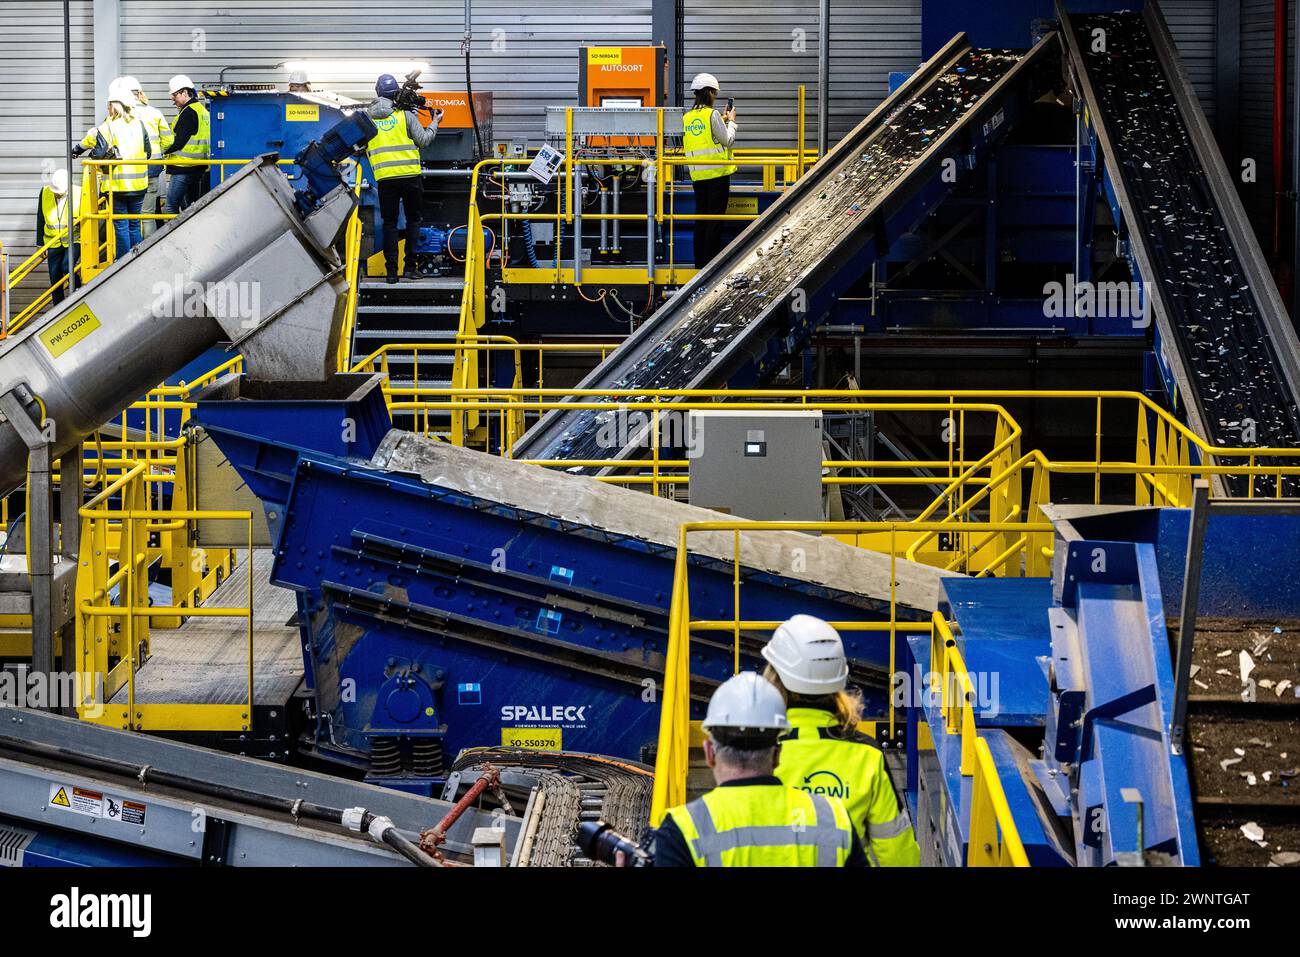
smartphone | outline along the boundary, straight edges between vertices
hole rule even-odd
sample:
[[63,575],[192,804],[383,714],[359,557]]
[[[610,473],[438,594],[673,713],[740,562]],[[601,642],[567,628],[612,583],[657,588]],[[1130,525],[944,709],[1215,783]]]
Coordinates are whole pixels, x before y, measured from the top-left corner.
[[728,111],[734,110],[735,102],[734,98],[729,97],[727,103],[727,107]]

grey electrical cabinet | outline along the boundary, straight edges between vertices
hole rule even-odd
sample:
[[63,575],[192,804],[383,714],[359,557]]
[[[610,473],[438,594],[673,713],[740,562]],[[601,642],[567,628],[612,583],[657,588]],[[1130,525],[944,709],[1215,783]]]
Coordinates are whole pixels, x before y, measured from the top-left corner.
[[821,412],[810,410],[772,411],[718,410],[690,411],[688,420],[687,447],[690,504],[754,520],[820,521],[824,518],[822,489],[823,433]]

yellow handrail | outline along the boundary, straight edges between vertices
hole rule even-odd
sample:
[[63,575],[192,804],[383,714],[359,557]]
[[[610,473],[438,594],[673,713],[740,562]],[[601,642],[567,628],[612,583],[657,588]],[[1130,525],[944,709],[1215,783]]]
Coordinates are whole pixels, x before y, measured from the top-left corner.
[[[740,670],[740,634],[773,631],[779,622],[742,620],[740,605],[740,534],[784,531],[858,533],[865,531],[894,531],[908,527],[935,528],[938,523],[776,522],[718,522],[683,523],[679,530],[672,595],[650,821],[658,826],[668,809],[685,803],[690,739],[690,639],[695,631],[719,631],[732,633],[734,669]],[[890,637],[890,675],[897,674],[896,644],[899,631],[929,632],[931,637],[931,673],[938,678],[944,731],[960,736],[961,774],[972,778],[967,865],[973,866],[996,865],[1028,866],[1028,861],[986,741],[980,739],[975,720],[975,689],[947,621],[936,611],[929,622],[899,622],[892,564],[898,553],[891,550],[890,620],[871,622],[831,622],[839,630],[889,631]],[[733,540],[734,594],[733,619],[718,621],[693,620],[690,613],[689,584],[689,536],[693,533],[729,533]],[[889,718],[891,735],[895,721],[892,695]],[[995,523],[984,523],[981,530],[997,530]]]
[[975,689],[949,624],[942,614],[936,612],[931,621],[930,672],[940,694],[940,712],[945,733],[960,736],[960,774],[972,778],[966,864],[970,866],[1030,866],[987,743],[978,733],[974,711]]

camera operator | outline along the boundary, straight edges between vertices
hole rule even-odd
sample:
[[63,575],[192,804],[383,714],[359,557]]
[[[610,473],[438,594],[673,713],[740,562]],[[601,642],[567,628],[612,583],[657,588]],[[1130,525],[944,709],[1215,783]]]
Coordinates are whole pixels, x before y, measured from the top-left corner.
[[399,208],[404,212],[406,249],[404,268],[399,271],[410,279],[418,278],[414,269],[414,255],[421,218],[421,173],[420,150],[434,141],[441,111],[430,111],[431,122],[427,128],[421,125],[417,111],[417,87],[413,75],[403,88],[392,74],[379,76],[376,85],[377,100],[367,110],[379,130],[368,145],[368,154],[377,184],[380,211],[383,222],[383,243],[387,283],[398,282],[398,234]]

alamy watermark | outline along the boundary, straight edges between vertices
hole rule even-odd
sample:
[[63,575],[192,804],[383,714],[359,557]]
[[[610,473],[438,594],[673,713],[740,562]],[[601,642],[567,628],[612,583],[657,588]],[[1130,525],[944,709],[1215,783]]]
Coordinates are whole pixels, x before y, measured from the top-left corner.
[[79,707],[82,718],[96,718],[102,716],[104,695],[103,675],[91,672],[52,672],[34,671],[27,666],[19,664],[0,667],[0,708],[14,708],[67,710]]
[[238,320],[241,328],[255,328],[262,323],[261,284],[256,281],[228,281],[200,283],[177,274],[171,283],[163,282],[155,283],[152,288],[151,314],[158,318],[192,318],[207,317]]
[[1135,328],[1147,328],[1150,324],[1151,285],[1144,282],[1105,282],[1077,281],[1073,274],[1067,274],[1064,282],[1050,282],[1044,285],[1044,317],[1049,318],[1097,318],[1130,320]]

